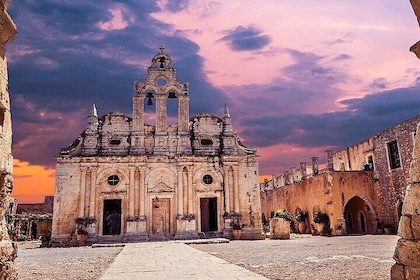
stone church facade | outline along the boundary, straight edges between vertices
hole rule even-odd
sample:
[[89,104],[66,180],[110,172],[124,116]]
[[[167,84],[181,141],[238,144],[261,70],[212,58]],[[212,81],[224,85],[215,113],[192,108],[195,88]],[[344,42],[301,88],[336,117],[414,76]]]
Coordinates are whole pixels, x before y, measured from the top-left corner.
[[[57,157],[56,180],[52,237],[53,241],[65,244],[73,242],[78,228],[88,231],[88,242],[107,241],[112,242],[146,240],[187,239],[207,236],[219,236],[230,237],[234,223],[243,225],[242,237],[246,239],[261,239],[261,218],[257,155],[256,150],[244,147],[233,131],[231,117],[226,104],[222,118],[206,113],[189,117],[190,92],[187,84],[178,82],[171,58],[162,49],[154,56],[144,81],[134,83],[132,118],[115,110],[99,118],[94,105],[88,119],[86,128],[69,147],[63,148]],[[171,99],[176,100],[178,105],[177,123],[168,125],[167,103]],[[146,106],[155,106],[156,125],[150,125],[144,121]]]

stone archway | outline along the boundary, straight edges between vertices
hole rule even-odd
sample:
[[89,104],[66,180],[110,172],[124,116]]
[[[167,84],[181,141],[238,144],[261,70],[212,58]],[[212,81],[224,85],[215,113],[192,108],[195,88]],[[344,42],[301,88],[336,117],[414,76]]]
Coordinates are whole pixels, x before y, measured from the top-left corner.
[[375,233],[375,215],[373,212],[373,210],[366,201],[358,196],[354,196],[345,204],[344,211],[344,216],[346,220],[346,229],[348,234],[371,234]]

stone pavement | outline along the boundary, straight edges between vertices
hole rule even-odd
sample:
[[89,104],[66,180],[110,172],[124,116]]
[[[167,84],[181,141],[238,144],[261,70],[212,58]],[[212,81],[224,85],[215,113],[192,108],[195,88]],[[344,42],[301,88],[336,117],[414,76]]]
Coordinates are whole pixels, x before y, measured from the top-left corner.
[[151,279],[155,280],[168,279],[225,279],[223,280],[236,279],[261,280],[266,278],[233,264],[209,254],[193,248],[181,241],[172,241],[168,242],[155,242],[133,243],[127,243],[111,265],[101,278],[101,280],[130,280],[139,279],[146,280]]

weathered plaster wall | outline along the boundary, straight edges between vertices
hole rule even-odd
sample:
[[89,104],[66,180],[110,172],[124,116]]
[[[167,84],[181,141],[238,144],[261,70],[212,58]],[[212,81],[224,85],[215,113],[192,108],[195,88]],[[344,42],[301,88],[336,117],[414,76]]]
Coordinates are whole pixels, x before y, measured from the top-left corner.
[[297,207],[304,211],[308,211],[309,215],[309,224],[313,223],[314,206],[318,205],[321,211],[329,215],[330,219],[331,227],[334,231],[339,225],[344,213],[344,207],[351,198],[357,196],[363,199],[371,207],[370,212],[366,211],[367,223],[368,226],[367,231],[373,234],[376,230],[376,207],[377,201],[374,194],[372,175],[372,171],[327,171],[325,172],[308,178],[296,183],[269,190],[261,194],[261,208],[266,218],[271,217],[271,213],[276,211],[279,208],[285,209],[294,215]]
[[374,142],[372,138],[369,138],[343,150],[333,153],[333,166],[334,170],[346,171],[357,170],[362,170],[367,162],[367,157],[373,154]]

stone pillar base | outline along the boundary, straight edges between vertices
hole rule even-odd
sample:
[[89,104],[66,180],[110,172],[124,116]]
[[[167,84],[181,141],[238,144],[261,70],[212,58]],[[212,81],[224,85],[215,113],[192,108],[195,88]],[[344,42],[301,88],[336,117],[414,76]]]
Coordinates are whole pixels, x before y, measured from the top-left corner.
[[195,219],[191,219],[191,220],[187,219],[184,217],[178,217],[176,221],[177,225],[177,230],[175,234],[174,239],[178,240],[193,239],[198,239],[199,237],[198,233],[195,228],[196,223]]
[[136,219],[127,221],[127,230],[124,236],[123,241],[123,242],[144,241],[148,241],[151,239],[150,238],[147,231],[146,218],[145,216],[139,216],[141,217],[136,217]]
[[123,238],[123,242],[143,242],[150,241],[150,238],[147,232],[141,232],[131,233],[127,232],[124,236]]
[[[249,229],[248,228],[244,228],[242,229],[241,238],[243,240],[263,240],[265,239],[265,235],[263,234],[261,229],[257,229],[253,228]],[[289,235],[290,237],[290,232]]]
[[68,235],[52,236],[51,240],[49,244],[52,247],[61,247],[76,246],[76,237],[69,234]]

